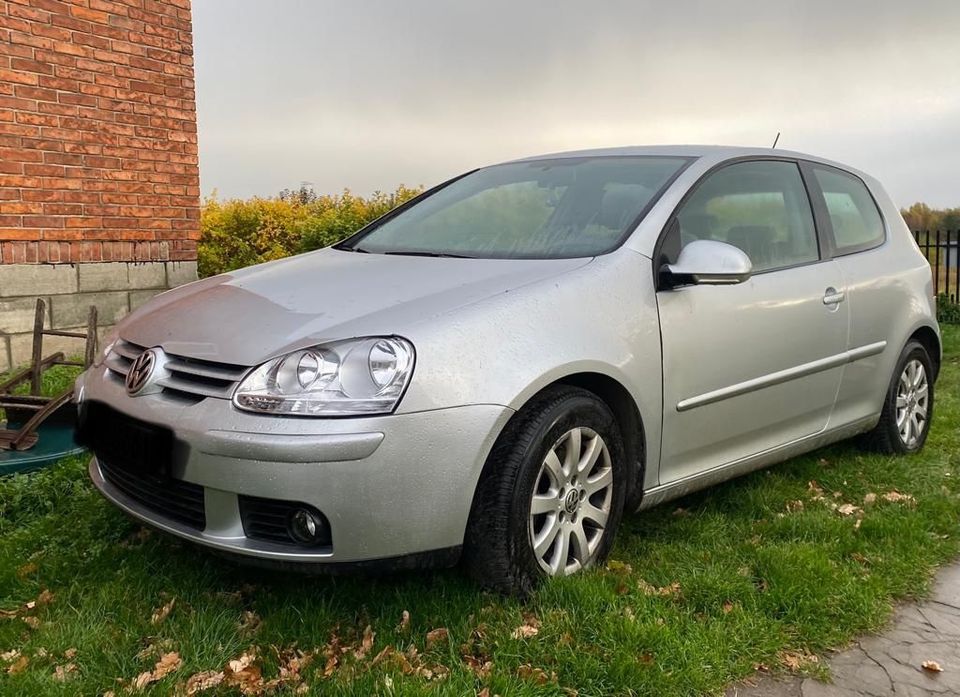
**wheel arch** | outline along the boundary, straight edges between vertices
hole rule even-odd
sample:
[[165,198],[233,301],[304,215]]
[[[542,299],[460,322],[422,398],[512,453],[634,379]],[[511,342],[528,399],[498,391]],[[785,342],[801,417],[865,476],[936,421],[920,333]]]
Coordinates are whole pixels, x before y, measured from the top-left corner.
[[[630,391],[620,380],[606,373],[585,369],[553,377],[525,391],[511,407],[516,411],[500,430],[497,440],[508,430],[510,423],[529,404],[534,401],[545,391],[556,386],[568,386],[583,389],[599,397],[612,411],[620,427],[627,462],[631,464],[631,475],[626,495],[625,510],[636,510],[642,497],[647,452],[646,433],[640,408]],[[488,459],[482,469],[478,482],[489,475],[493,465]]]
[[933,379],[935,380],[939,372],[941,366],[942,354],[941,342],[939,334],[933,327],[927,325],[923,325],[913,331],[908,340],[915,340],[922,344],[926,349],[933,364],[933,368],[934,374]]

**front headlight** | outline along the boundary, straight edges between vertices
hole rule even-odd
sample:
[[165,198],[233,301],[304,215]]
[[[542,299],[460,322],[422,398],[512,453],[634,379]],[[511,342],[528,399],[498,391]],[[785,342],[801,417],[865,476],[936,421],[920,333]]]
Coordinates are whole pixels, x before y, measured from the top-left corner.
[[414,348],[407,340],[397,337],[370,337],[330,343],[299,350],[274,359],[258,367],[241,382],[233,396],[233,404],[240,409],[261,413],[313,416],[335,416],[385,414],[393,411],[404,393],[414,366]]

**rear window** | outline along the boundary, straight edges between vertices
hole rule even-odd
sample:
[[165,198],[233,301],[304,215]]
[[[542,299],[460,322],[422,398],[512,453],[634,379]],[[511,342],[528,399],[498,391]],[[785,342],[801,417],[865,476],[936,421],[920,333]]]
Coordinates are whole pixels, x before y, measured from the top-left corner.
[[833,230],[835,254],[841,255],[866,250],[878,246],[884,241],[885,235],[883,221],[873,198],[862,181],[853,175],[836,170],[814,165],[813,170],[824,195]]

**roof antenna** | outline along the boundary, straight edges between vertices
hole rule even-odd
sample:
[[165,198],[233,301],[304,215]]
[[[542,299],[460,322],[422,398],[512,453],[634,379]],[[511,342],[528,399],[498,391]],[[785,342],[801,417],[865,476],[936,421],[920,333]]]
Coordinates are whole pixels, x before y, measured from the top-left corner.
[[770,148],[775,149],[779,140],[781,134],[779,131],[776,136],[772,146]]

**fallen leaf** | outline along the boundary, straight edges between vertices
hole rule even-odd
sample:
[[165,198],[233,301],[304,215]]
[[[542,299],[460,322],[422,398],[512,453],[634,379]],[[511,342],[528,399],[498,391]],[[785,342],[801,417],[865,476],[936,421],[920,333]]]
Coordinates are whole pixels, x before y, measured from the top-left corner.
[[874,504],[877,499],[877,495],[872,492],[865,494],[863,504],[868,506]]
[[66,682],[70,677],[72,673],[76,670],[76,666],[72,662],[64,665],[56,665],[54,672],[54,679],[59,682]]
[[658,588],[641,579],[638,583],[639,589],[645,594],[650,596],[669,597],[675,596],[679,594],[681,589],[680,585],[677,581],[667,586]]
[[403,610],[402,612],[400,624],[396,627],[396,631],[401,633],[405,632],[409,629],[410,621],[410,614],[408,610]]
[[853,504],[849,503],[846,503],[841,505],[837,508],[837,512],[844,516],[851,516],[861,511],[861,509]]
[[155,665],[153,670],[141,673],[133,682],[133,689],[137,690],[141,690],[148,685],[158,681],[179,668],[182,662],[180,656],[175,652],[170,652],[161,656]]
[[543,669],[533,667],[528,664],[522,664],[517,669],[517,674],[521,679],[528,680],[532,680],[538,684],[543,685],[556,680],[556,674],[552,672],[548,675]]
[[811,501],[823,501],[826,497],[825,493],[818,483],[816,479],[811,479],[807,484],[807,490],[810,494]]
[[437,628],[430,631],[426,634],[426,648],[429,649],[434,645],[438,643],[447,641],[449,633],[447,628]]
[[724,614],[728,614],[734,610],[735,604],[730,601],[724,601],[722,608]]
[[788,512],[800,512],[804,510],[804,505],[803,501],[799,500],[793,500],[795,501],[790,501],[786,504],[786,508]]
[[883,494],[884,500],[892,503],[903,502],[911,504],[917,503],[915,499],[912,495],[907,494],[903,494],[895,490]]
[[632,573],[632,566],[628,563],[615,560],[609,560],[606,565],[607,570],[622,574],[627,574]]
[[524,615],[524,620],[523,624],[516,628],[512,634],[512,638],[517,639],[524,639],[533,637],[539,633],[540,623],[539,619],[533,614],[528,613]]
[[921,667],[926,671],[930,672],[939,673],[944,671],[940,664],[936,661],[928,660],[923,662]]
[[54,600],[54,594],[48,590],[44,589],[39,595],[36,600],[36,606],[44,606],[52,604]]
[[171,613],[176,603],[176,597],[172,597],[170,601],[154,611],[151,617],[151,623],[155,625],[162,623]]
[[805,652],[783,651],[778,656],[780,663],[792,672],[799,672],[809,664],[815,664],[819,662],[819,658],[815,655]]
[[16,573],[19,579],[23,579],[28,576],[34,573],[38,570],[37,564],[33,562],[29,562],[21,566],[17,569]]
[[655,661],[655,656],[651,653],[647,652],[642,654],[638,657],[638,661],[643,665],[653,665]]
[[15,649],[0,653],[0,660],[6,662],[10,662],[20,657],[21,653],[20,650]]
[[40,626],[40,622],[38,618],[31,616],[27,616],[21,618],[31,629],[36,629]]
[[364,631],[360,647],[354,653],[356,659],[361,660],[369,653],[373,646],[375,635],[370,625],[367,625]]
[[251,695],[260,693],[263,684],[262,673],[256,662],[256,653],[243,653],[240,658],[229,661],[227,668],[224,672],[224,685],[236,687],[244,694]]
[[211,689],[220,685],[224,679],[224,673],[219,671],[204,671],[191,676],[186,683],[185,690],[187,695],[193,695]]
[[246,610],[242,613],[240,621],[238,624],[238,630],[243,634],[250,635],[255,633],[260,628],[262,621],[260,617],[257,613],[250,610]]
[[29,659],[25,656],[19,656],[7,669],[7,673],[12,675],[17,674],[25,670],[29,663]]
[[64,657],[68,659],[72,659],[76,656],[77,652],[77,648],[69,648],[71,649],[67,649],[64,653]]

